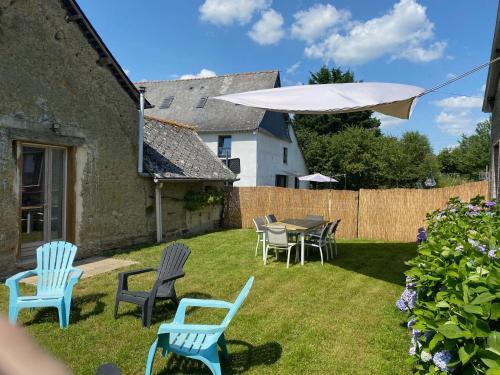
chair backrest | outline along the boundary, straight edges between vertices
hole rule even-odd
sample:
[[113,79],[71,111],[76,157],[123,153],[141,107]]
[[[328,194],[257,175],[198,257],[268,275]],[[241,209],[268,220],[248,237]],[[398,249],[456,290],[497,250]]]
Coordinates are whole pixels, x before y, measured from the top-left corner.
[[158,277],[157,281],[161,284],[165,284],[166,285],[174,281],[164,281],[167,277],[174,274],[179,273],[183,271],[183,267],[189,256],[191,252],[190,248],[183,244],[179,243],[172,243],[164,249],[160,262],[158,270]]
[[263,217],[257,217],[253,219],[253,222],[255,226],[257,231],[263,231],[264,229],[264,227],[263,227],[266,223]]
[[326,240],[326,239],[330,232],[331,227],[332,229],[332,224],[334,223],[326,223],[328,224],[324,225],[321,231],[321,235],[320,236],[321,240]]
[[270,215],[266,215],[265,218],[267,222],[268,223],[272,223],[277,222],[277,219],[275,215],[273,214],[268,214]]
[[224,328],[228,326],[232,319],[235,315],[239,309],[249,293],[250,290],[253,284],[254,278],[253,276],[248,279],[248,280],[238,296],[232,305],[222,323],[221,324]]
[[38,275],[37,292],[38,295],[49,295],[54,292],[62,291],[66,287],[69,275],[72,269],[73,262],[77,249],[77,245],[62,241],[54,241],[45,244],[37,248],[37,266],[36,270]]
[[332,232],[331,230],[330,235],[331,233],[335,234],[341,221],[341,219],[337,219],[333,224],[332,227]]
[[306,215],[305,218],[307,220],[314,220],[323,221],[324,219],[325,218],[321,215]]
[[265,228],[266,238],[268,245],[287,246],[288,244],[288,236],[287,231],[285,226],[275,226],[271,227],[267,227]]

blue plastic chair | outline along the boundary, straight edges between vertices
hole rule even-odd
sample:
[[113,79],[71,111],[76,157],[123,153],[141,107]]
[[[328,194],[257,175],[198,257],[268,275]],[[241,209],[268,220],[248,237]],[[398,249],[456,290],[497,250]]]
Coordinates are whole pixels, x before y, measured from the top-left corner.
[[[77,283],[83,272],[79,269],[72,266],[73,261],[77,250],[76,246],[70,243],[62,241],[58,241],[45,244],[37,248],[37,268],[19,273],[6,280],[6,285],[10,288],[9,307],[9,319],[11,323],[16,323],[19,311],[24,308],[45,307],[56,307],[58,310],[60,327],[65,328],[69,323],[70,310],[73,286]],[[31,296],[20,296],[19,283],[20,280],[33,275],[38,275],[37,289],[36,294]]]
[[[154,358],[157,348],[161,348],[163,357],[170,352],[200,361],[207,365],[213,374],[220,375],[221,370],[218,352],[218,346],[220,346],[225,359],[229,358],[225,339],[224,332],[227,327],[247,296],[253,284],[254,277],[250,277],[234,303],[216,300],[187,299],[187,298],[181,300],[172,323],[161,324],[158,331],[158,336],[152,345],[149,351],[145,373],[147,375],[151,374],[152,367]],[[223,321],[220,325],[207,325],[185,324],[185,315],[187,307],[225,308],[229,310]]]

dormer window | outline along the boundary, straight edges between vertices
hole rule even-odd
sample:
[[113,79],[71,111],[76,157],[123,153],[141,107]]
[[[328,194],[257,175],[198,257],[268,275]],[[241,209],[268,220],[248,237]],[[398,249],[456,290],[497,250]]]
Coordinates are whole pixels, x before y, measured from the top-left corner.
[[204,107],[206,103],[208,98],[206,97],[201,97],[196,107],[197,108],[204,108]]
[[170,96],[165,98],[164,98],[162,102],[159,107],[161,109],[168,109],[172,103],[174,98],[174,96]]

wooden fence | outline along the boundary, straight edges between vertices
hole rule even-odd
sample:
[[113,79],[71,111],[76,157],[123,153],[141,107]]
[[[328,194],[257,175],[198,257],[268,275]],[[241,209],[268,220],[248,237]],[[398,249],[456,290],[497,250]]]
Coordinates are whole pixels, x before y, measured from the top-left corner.
[[317,190],[291,189],[272,187],[234,187],[227,190],[224,212],[224,225],[230,227],[253,228],[252,218],[273,213],[279,218],[299,218],[309,214],[322,215],[329,220],[342,219],[338,234],[339,238],[358,238],[376,240],[414,242],[417,229],[425,224],[426,214],[444,206],[450,197],[458,197],[463,200],[468,200],[477,195],[488,196],[488,185],[485,180],[447,188],[429,189],[398,189],[349,191],[345,190]]

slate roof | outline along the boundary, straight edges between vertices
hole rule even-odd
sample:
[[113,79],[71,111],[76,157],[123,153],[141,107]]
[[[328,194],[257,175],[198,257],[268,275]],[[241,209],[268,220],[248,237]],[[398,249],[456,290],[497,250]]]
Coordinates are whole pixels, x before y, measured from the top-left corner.
[[[147,114],[155,117],[174,120],[187,124],[196,126],[197,133],[252,131],[261,128],[278,137],[289,140],[287,120],[287,114],[265,112],[265,110],[252,108],[212,99],[210,97],[232,93],[280,87],[279,70],[265,71],[224,75],[214,77],[164,81],[151,81],[137,82],[136,86],[144,86],[146,90],[146,97],[155,107],[147,110]],[[168,108],[161,108],[164,100],[169,97],[174,97]],[[201,99],[205,97],[209,98],[203,108],[196,108]]]
[[199,137],[193,127],[187,126],[174,121],[145,116],[144,139],[144,162],[145,170],[158,180],[235,180],[236,176],[226,167]]

